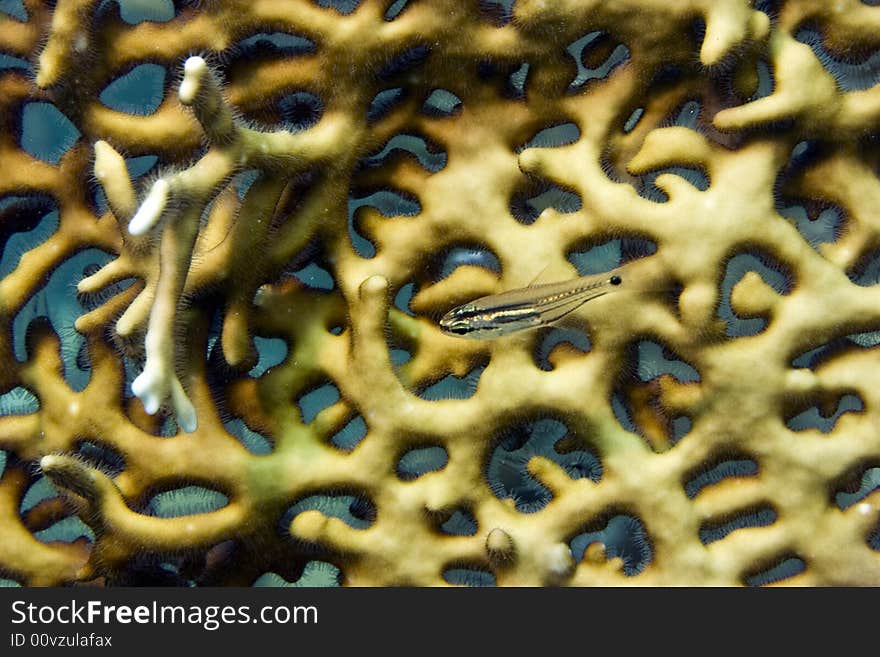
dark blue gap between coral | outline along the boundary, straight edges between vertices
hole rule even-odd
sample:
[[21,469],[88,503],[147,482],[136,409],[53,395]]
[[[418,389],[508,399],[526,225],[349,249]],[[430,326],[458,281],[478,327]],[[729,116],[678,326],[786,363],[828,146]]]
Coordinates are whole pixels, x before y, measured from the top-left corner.
[[163,100],[166,75],[166,69],[158,64],[148,63],[137,65],[128,72],[109,83],[99,94],[99,99],[106,107],[125,113],[142,116],[155,113]]
[[316,510],[328,517],[338,518],[354,529],[366,529],[373,524],[376,512],[375,506],[370,500],[349,494],[314,494],[306,497],[293,504],[285,513],[281,520],[282,528],[286,531],[295,516],[307,510]]
[[355,229],[355,216],[360,207],[369,206],[374,208],[385,217],[413,216],[421,212],[421,207],[417,200],[411,200],[398,193],[388,190],[381,190],[364,197],[348,199],[348,229],[350,238],[355,249],[362,258],[371,258],[375,256],[376,250],[375,246]]
[[460,567],[458,568],[449,568],[443,572],[443,577],[446,582],[455,585],[469,587],[493,587],[497,585],[495,577],[491,572],[475,568],[470,568]]
[[831,432],[839,419],[846,412],[860,412],[864,410],[864,404],[858,395],[846,394],[840,398],[835,411],[830,417],[823,417],[816,406],[810,407],[786,421],[786,425],[790,430],[799,432],[814,429],[826,434]]
[[364,420],[360,415],[351,420],[341,429],[331,437],[330,442],[336,447],[344,451],[351,451],[366,437],[367,431],[367,426]]
[[528,461],[534,456],[541,456],[550,459],[563,468],[572,479],[588,478],[595,482],[600,481],[602,474],[602,466],[597,456],[590,451],[580,449],[561,454],[554,446],[569,433],[567,426],[556,419],[546,418],[512,426],[503,432],[500,440],[492,452],[487,466],[486,477],[493,492],[499,499],[512,498],[518,511],[522,513],[533,513],[545,507],[552,498],[549,490],[527,471]]
[[805,28],[800,30],[795,34],[795,38],[800,42],[808,45],[825,68],[834,78],[841,91],[845,92],[864,91],[880,83],[880,52],[875,52],[862,61],[855,63],[835,58],[824,46],[821,35],[814,30]]
[[753,459],[732,459],[723,461],[706,470],[695,475],[684,484],[684,489],[687,497],[693,499],[706,487],[716,484],[728,478],[755,476],[759,473],[759,466]]
[[767,321],[760,317],[742,318],[734,313],[730,301],[733,288],[750,271],[756,272],[765,283],[782,295],[790,294],[792,282],[782,266],[774,259],[764,254],[741,253],[732,257],[727,263],[724,277],[721,284],[721,299],[717,314],[726,324],[726,336],[731,337],[745,337],[759,334],[767,327]]
[[638,237],[628,237],[609,240],[599,244],[594,244],[583,250],[572,250],[567,254],[567,258],[577,270],[580,276],[591,275],[606,272],[630,261],[656,253],[657,245],[653,241]]
[[441,446],[430,446],[410,449],[399,458],[396,470],[398,477],[405,481],[411,481],[425,474],[442,470],[448,462],[448,452]]
[[769,526],[777,520],[777,514],[772,508],[766,507],[733,517],[719,524],[704,523],[699,530],[699,536],[702,543],[706,545],[723,539],[731,533],[740,529]]
[[462,509],[456,509],[453,513],[441,526],[441,530],[446,534],[457,536],[471,536],[475,535],[478,529],[478,523],[469,511]]
[[340,397],[339,390],[334,384],[327,383],[301,396],[297,401],[298,406],[299,406],[304,424],[308,424],[312,422],[319,413],[339,401]]
[[578,39],[569,45],[566,50],[574,60],[578,70],[576,76],[569,86],[569,91],[578,91],[591,81],[608,77],[615,68],[629,60],[630,50],[623,44],[618,44],[602,64],[595,68],[588,68],[583,64],[584,52],[601,41],[601,37],[607,36],[605,32],[599,31],[593,31]]
[[552,371],[553,367],[549,360],[549,356],[556,347],[561,344],[567,344],[584,353],[589,352],[591,347],[589,336],[582,331],[571,329],[553,328],[544,332],[537,345],[534,356],[536,364],[539,368],[545,371]]
[[746,578],[746,582],[747,586],[762,586],[770,584],[790,578],[799,574],[806,570],[806,563],[801,559],[796,557],[792,557],[784,560],[772,567]]
[[220,492],[201,486],[191,485],[161,492],[153,496],[148,503],[147,511],[151,515],[161,518],[174,518],[215,511],[227,505],[229,501],[227,496]]
[[859,489],[853,493],[841,491],[836,494],[834,499],[837,505],[841,510],[845,510],[865,499],[869,495],[880,487],[880,467],[874,467],[868,469],[863,473]]
[[630,577],[637,575],[651,562],[653,555],[646,531],[640,520],[634,517],[626,515],[617,515],[609,519],[605,528],[601,530],[581,533],[570,540],[570,548],[574,559],[578,562],[582,561],[587,548],[594,542],[602,543],[605,547],[605,554],[608,559],[620,557],[623,561],[624,574]]

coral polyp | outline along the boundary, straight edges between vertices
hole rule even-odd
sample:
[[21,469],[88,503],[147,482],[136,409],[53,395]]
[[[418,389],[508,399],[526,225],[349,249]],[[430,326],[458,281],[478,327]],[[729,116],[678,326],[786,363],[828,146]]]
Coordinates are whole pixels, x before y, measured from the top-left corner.
[[[573,585],[880,585],[880,432],[880,288],[877,275],[880,247],[880,8],[865,2],[694,0],[324,1],[157,3],[23,0],[3,3],[0,38],[0,579],[11,585]],[[478,299],[519,299],[533,287],[625,270],[624,283],[535,329],[468,341],[442,329],[441,317]]]

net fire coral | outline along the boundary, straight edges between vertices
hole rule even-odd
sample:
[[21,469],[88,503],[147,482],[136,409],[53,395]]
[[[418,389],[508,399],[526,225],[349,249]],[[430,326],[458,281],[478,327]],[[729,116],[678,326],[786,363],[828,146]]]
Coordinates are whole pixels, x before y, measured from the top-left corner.
[[[880,217],[880,7],[866,1],[595,0],[232,0],[150,3],[24,0],[0,3],[0,576],[9,585],[750,585],[877,585],[880,581]],[[442,331],[441,317],[484,296],[614,271],[627,271],[626,284],[547,325],[486,340],[466,340]]]

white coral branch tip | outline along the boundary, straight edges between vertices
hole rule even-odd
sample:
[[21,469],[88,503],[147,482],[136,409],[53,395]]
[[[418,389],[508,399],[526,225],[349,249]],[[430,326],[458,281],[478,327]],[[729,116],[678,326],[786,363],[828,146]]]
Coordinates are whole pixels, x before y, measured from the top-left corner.
[[170,186],[167,180],[159,179],[154,184],[128,225],[129,233],[136,236],[146,234],[159,221],[166,207],[169,195]]
[[163,368],[151,366],[149,360],[144,370],[131,384],[132,393],[141,400],[147,413],[153,415],[158,411],[160,406],[169,398],[179,427],[185,432],[190,433],[194,432],[198,425],[195,410],[178,379],[172,375],[167,375]]
[[544,566],[549,574],[557,578],[564,578],[571,574],[575,564],[569,546],[564,543],[557,543],[549,547],[544,554]]
[[192,56],[187,59],[184,65],[184,78],[180,85],[178,95],[181,102],[186,105],[192,104],[199,91],[201,81],[207,70],[207,64],[203,58],[198,56]]

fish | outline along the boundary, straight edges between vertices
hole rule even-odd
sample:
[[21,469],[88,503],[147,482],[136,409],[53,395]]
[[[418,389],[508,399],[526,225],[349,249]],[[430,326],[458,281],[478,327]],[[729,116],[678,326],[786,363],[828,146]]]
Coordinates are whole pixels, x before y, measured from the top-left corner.
[[448,335],[476,339],[493,339],[524,330],[539,328],[552,324],[579,308],[587,302],[624,287],[624,274],[620,268],[601,274],[585,276],[565,281],[529,286],[482,297],[454,308],[445,314],[439,322],[441,330]]

